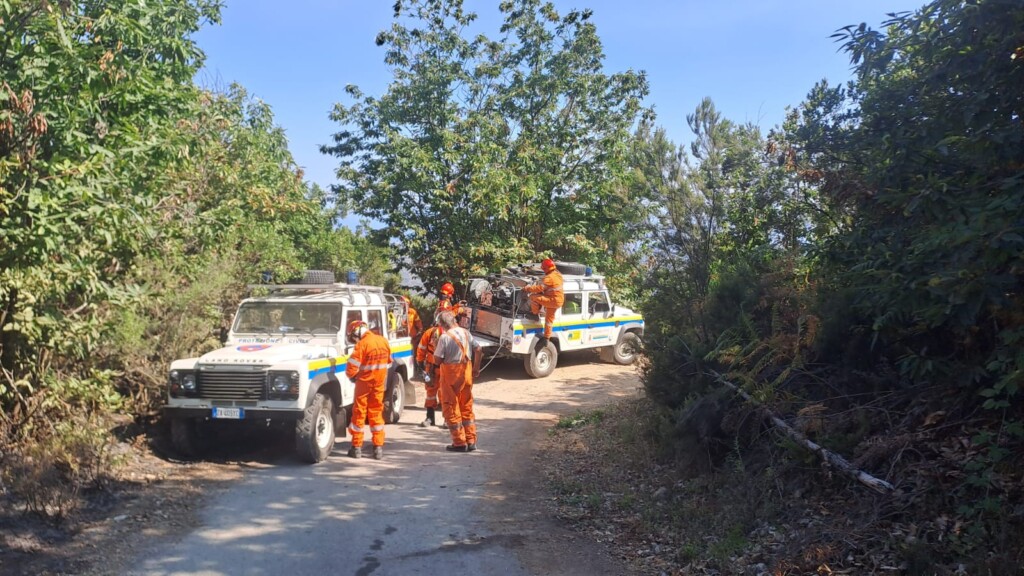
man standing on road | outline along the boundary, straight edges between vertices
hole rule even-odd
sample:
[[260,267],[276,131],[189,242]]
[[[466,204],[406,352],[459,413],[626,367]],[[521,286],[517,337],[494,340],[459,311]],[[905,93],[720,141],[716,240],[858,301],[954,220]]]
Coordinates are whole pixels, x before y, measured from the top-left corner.
[[532,315],[538,319],[541,308],[545,310],[545,318],[543,338],[545,342],[550,339],[556,311],[561,308],[564,303],[563,278],[552,260],[548,258],[542,261],[541,267],[545,274],[540,284],[527,285],[524,289],[529,295]]
[[439,375],[434,354],[437,342],[443,332],[436,319],[434,324],[426,329],[416,349],[415,358],[417,364],[424,376],[426,418],[420,423],[420,427],[434,426],[436,409],[439,405],[438,395]]
[[359,319],[350,323],[347,330],[348,341],[356,344],[347,361],[346,376],[355,383],[354,396],[349,430],[352,436],[351,445],[348,455],[353,458],[360,458],[364,436],[364,423],[368,420],[372,436],[373,457],[378,460],[382,458],[385,439],[383,411],[383,402],[388,371],[391,361],[390,345],[386,339],[369,330],[367,324]]
[[439,324],[444,332],[438,340],[435,350],[435,359],[439,367],[440,384],[439,389],[442,410],[452,438],[452,443],[445,450],[456,452],[470,452],[476,450],[477,437],[473,407],[472,384],[475,377],[479,376],[482,353],[479,344],[474,341],[467,330],[458,326],[452,311],[442,311],[439,316]]

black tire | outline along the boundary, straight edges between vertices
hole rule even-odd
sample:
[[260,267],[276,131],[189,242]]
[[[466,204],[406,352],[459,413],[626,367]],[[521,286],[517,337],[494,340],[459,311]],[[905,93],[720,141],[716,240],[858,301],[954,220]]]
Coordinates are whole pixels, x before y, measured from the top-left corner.
[[176,418],[171,420],[171,439],[173,447],[178,454],[185,457],[195,457],[202,454],[205,447],[200,436],[198,428],[199,422],[194,418]]
[[534,378],[544,378],[551,374],[557,365],[558,351],[556,347],[552,342],[548,341],[546,345],[542,346],[535,346],[531,351],[529,355],[524,357],[524,367],[528,375]]
[[306,270],[303,277],[302,284],[333,284],[335,281],[334,273],[332,271],[324,270]]
[[587,266],[583,264],[572,262],[555,262],[556,268],[558,271],[564,274],[577,275],[585,275]]
[[385,393],[384,406],[383,412],[385,423],[390,424],[395,424],[399,422],[403,412],[405,403],[405,380],[401,372],[396,370],[392,373]]
[[333,448],[335,441],[333,402],[329,396],[318,392],[314,397],[312,402],[306,409],[302,418],[296,424],[296,450],[299,458],[308,463],[318,463],[327,458]]
[[347,437],[348,428],[351,418],[351,405],[347,407],[339,409],[334,421],[334,428],[336,437],[340,436],[343,438]]
[[642,348],[642,343],[639,336],[634,332],[628,332],[621,335],[613,350],[613,359],[615,363],[622,365],[629,365],[635,362]]

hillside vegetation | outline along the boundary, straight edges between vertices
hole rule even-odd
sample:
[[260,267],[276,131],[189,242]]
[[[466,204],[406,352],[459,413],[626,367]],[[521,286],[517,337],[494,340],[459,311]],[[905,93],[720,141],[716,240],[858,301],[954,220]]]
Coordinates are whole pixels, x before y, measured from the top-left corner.
[[101,487],[114,462],[111,432],[127,415],[143,423],[164,397],[168,362],[212,347],[248,283],[258,283],[264,270],[284,280],[307,268],[360,269],[365,280],[383,282],[388,253],[347,229],[335,229],[324,191],[306,184],[267,105],[235,85],[222,92],[199,88],[192,80],[204,57],[190,37],[203,23],[218,21],[219,2],[202,0],[94,1],[75,3],[22,1],[0,3],[0,308],[0,490],[30,511],[61,519],[75,510],[81,489]]

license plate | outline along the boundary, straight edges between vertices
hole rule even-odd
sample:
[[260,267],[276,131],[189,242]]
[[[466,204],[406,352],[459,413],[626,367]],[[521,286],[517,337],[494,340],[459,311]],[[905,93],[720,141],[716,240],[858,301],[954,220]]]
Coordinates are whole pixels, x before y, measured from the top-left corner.
[[213,407],[212,412],[212,417],[216,419],[244,419],[244,412],[242,408]]

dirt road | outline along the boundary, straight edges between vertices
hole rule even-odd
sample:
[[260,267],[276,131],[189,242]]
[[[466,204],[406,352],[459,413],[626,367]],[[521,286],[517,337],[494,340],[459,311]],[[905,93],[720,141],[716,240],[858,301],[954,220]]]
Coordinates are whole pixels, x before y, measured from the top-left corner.
[[435,574],[441,571],[474,574],[516,574],[617,575],[627,572],[602,546],[570,532],[549,516],[548,495],[538,470],[537,442],[559,418],[621,397],[637,394],[639,382],[634,369],[602,363],[592,354],[564,356],[553,376],[539,380],[527,378],[519,361],[497,360],[485,370],[475,388],[480,450],[466,454],[446,452],[443,447],[451,441],[445,429],[417,427],[425,412],[420,408],[407,408],[400,424],[388,426],[384,460],[346,458],[347,442],[340,442],[330,459],[316,466],[303,465],[283,453],[205,499],[196,526],[177,535],[148,541],[115,568],[123,574],[144,575],[310,574],[393,575]]

